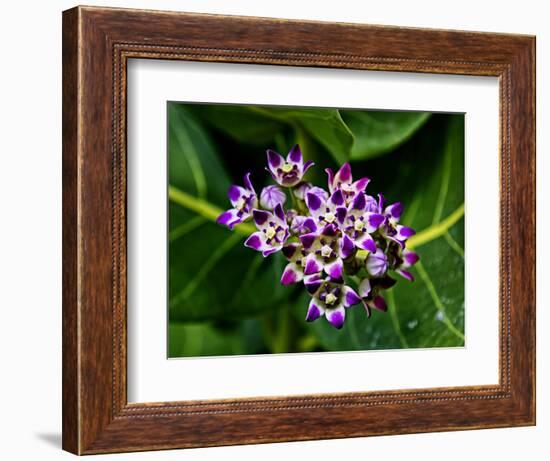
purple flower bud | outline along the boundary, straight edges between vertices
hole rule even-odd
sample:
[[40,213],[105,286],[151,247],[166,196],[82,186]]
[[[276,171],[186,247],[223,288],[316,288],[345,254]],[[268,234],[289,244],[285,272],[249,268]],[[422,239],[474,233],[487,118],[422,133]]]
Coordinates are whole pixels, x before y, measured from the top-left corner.
[[274,185],[269,185],[271,186],[264,187],[261,193],[260,198],[260,203],[262,207],[266,209],[273,210],[277,204],[285,205],[284,204],[286,200],[286,195],[278,186]]
[[378,249],[375,253],[370,253],[366,260],[366,267],[367,271],[371,276],[376,277],[381,277],[387,272],[388,266],[388,261],[386,256],[382,250]]

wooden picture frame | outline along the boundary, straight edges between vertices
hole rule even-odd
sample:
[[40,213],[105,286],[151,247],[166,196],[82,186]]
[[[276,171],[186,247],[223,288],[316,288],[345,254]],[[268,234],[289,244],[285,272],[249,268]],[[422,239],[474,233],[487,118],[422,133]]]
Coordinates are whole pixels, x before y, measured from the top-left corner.
[[[78,454],[85,454],[301,440],[531,425],[535,424],[535,38],[528,36],[347,24],[87,7],[79,7],[63,12],[63,449]],[[500,82],[500,308],[499,385],[303,396],[129,404],[126,397],[126,157],[126,62],[132,58],[227,62],[466,75],[497,76]]]

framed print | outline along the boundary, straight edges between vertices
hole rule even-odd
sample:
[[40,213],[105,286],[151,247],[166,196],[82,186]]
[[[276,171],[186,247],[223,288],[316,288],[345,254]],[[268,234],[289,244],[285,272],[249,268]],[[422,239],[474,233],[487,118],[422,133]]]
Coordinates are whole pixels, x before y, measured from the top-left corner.
[[79,7],[63,12],[63,449],[78,454],[86,454],[531,425],[535,424],[535,39],[527,36],[86,7]]

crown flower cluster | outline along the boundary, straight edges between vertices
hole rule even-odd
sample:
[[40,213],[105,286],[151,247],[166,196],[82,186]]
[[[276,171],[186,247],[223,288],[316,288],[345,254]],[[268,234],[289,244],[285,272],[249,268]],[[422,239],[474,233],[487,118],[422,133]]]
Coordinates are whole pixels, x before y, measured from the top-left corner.
[[[228,194],[232,207],[218,217],[217,222],[231,229],[237,224],[252,220],[257,230],[246,239],[244,245],[261,253],[265,257],[280,251],[288,261],[279,281],[284,285],[301,283],[311,297],[305,319],[309,323],[323,316],[338,330],[344,325],[347,307],[362,305],[370,318],[371,309],[387,312],[387,305],[382,293],[396,283],[392,272],[412,282],[414,277],[408,269],[420,259],[416,253],[406,248],[407,239],[416,233],[413,229],[399,223],[403,210],[400,202],[388,204],[381,193],[376,198],[365,193],[370,180],[366,177],[353,181],[351,166],[346,162],[335,174],[329,167],[325,170],[328,176],[328,190],[313,185],[302,178],[314,162],[304,160],[299,146],[295,145],[285,158],[273,150],[267,150],[267,169],[276,184],[265,186],[258,197],[250,179],[250,172],[244,176],[244,186],[231,185]],[[292,206],[285,209],[288,197]],[[356,288],[349,286],[352,280]]]

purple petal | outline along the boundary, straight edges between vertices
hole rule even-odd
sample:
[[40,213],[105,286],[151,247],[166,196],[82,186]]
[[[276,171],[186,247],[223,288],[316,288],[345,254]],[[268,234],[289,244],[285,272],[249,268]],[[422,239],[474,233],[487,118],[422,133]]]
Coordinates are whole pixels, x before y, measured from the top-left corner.
[[396,269],[396,273],[397,273],[403,277],[411,282],[415,281],[414,280],[414,276],[409,271],[401,269]]
[[336,180],[340,182],[346,183],[350,183],[352,179],[351,169],[350,164],[347,162],[342,165],[342,166],[336,174]]
[[341,224],[344,224],[346,218],[347,212],[346,208],[344,207],[338,207],[336,210],[336,217],[337,221]]
[[385,209],[385,213],[390,215],[392,219],[398,220],[401,216],[403,212],[403,206],[400,202],[396,202],[396,203],[390,205]]
[[344,323],[345,319],[345,310],[342,306],[338,308],[329,311],[328,309],[325,314],[328,321],[337,329],[341,329]]
[[303,167],[302,171],[302,175],[304,175],[307,171],[308,169],[314,165],[314,162],[310,160],[309,160],[307,161],[306,161]]
[[346,286],[344,286],[344,306],[347,307],[360,303],[362,300],[360,296],[350,287]]
[[274,211],[275,216],[285,223],[286,225],[286,217],[282,206],[280,203],[276,205],[273,211]]
[[383,215],[375,213],[368,213],[367,216],[368,230],[369,232],[373,232],[379,228],[381,224],[385,221],[385,217]]
[[383,276],[386,272],[388,268],[388,261],[386,256],[382,250],[378,249],[375,253],[370,253],[366,260],[366,268],[368,273],[374,277],[379,277]]
[[369,305],[374,308],[380,311],[386,312],[388,308],[384,298],[381,296],[375,296],[373,300],[369,302]]
[[322,199],[316,194],[309,191],[306,195],[306,203],[309,209],[312,213],[314,213],[320,209],[323,203]]
[[360,282],[358,289],[359,291],[359,295],[363,298],[365,298],[370,294],[371,290],[371,286],[370,281],[367,277]]
[[305,250],[310,249],[317,237],[315,233],[311,233],[309,234],[304,234],[299,237],[301,242]]
[[263,233],[259,231],[257,231],[248,237],[248,238],[244,243],[245,246],[253,249],[257,251],[262,251],[267,248],[264,238],[265,238]]
[[245,218],[245,214],[239,217],[236,209],[232,209],[222,213],[217,219],[216,222],[219,224],[227,226],[229,229],[233,229],[234,225],[241,223]]
[[354,242],[356,246],[364,250],[366,250],[370,252],[376,252],[377,249],[376,244],[374,240],[368,233],[364,233],[363,235],[356,239],[355,240]]
[[317,319],[321,316],[321,309],[316,303],[314,299],[313,298],[310,302],[305,320],[308,322],[311,322]]
[[316,232],[317,230],[317,226],[314,219],[310,218],[306,218],[303,223],[303,227],[309,230],[309,232]]
[[281,277],[281,281],[280,281],[282,285],[288,285],[296,283],[302,280],[303,276],[303,273],[295,263],[289,263],[285,268]]
[[416,234],[416,233],[412,228],[403,226],[397,226],[396,229],[398,233],[397,234],[397,238],[401,240],[404,240]]
[[245,189],[241,187],[236,185],[231,185],[228,191],[228,197],[232,204],[235,206],[239,199],[245,195],[246,193]]
[[274,172],[284,163],[284,159],[281,155],[274,151],[268,148],[267,153],[267,160],[269,169]]
[[383,194],[379,193],[378,196],[378,207],[381,213],[383,209],[384,211],[385,200],[385,196],[384,198]]
[[311,274],[313,275],[305,276],[304,279],[304,285],[309,294],[314,294],[320,288],[323,282],[323,278],[318,274]]
[[327,224],[323,229],[321,232],[322,235],[330,237],[334,237],[338,233],[338,229],[336,225],[332,224]]
[[343,263],[342,259],[338,258],[337,258],[332,262],[327,264],[326,263],[324,268],[326,273],[330,276],[331,279],[335,280],[339,280],[342,278],[343,274]]
[[353,183],[353,189],[357,192],[364,192],[366,188],[370,182],[370,178],[366,177],[363,177]]
[[340,240],[340,253],[342,258],[345,259],[349,257],[353,252],[355,248],[355,246],[353,242],[348,236],[344,234],[342,238]]
[[332,204],[336,206],[340,206],[344,205],[344,197],[342,191],[338,188],[331,196],[329,200]]
[[404,267],[409,267],[417,263],[419,259],[420,259],[418,254],[412,251],[407,250],[403,252]]
[[271,213],[263,210],[259,210],[255,209],[253,211],[253,218],[257,226],[261,227],[267,222],[269,218],[273,216]]
[[244,175],[243,181],[246,188],[255,194],[255,191],[250,179],[251,174],[252,173],[248,172]]
[[304,274],[306,275],[310,275],[318,273],[323,269],[322,263],[317,257],[314,253],[310,253],[306,258],[306,262],[304,270]]
[[328,176],[328,180],[329,190],[332,192],[334,186],[334,182],[335,176],[334,178],[334,173],[331,168],[326,168],[325,171],[326,172]]
[[289,260],[293,258],[298,250],[299,246],[299,244],[295,243],[290,243],[282,248],[282,252],[285,257]]
[[366,199],[364,193],[360,193],[356,194],[352,202],[352,208],[356,210],[362,211],[365,210],[366,206]]
[[266,257],[280,250],[281,248],[281,246],[272,247],[265,249],[262,253],[263,256]]
[[287,160],[288,160],[293,163],[298,164],[302,164],[303,162],[301,150],[298,144],[297,144],[292,147],[287,156]]

